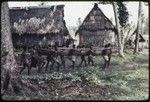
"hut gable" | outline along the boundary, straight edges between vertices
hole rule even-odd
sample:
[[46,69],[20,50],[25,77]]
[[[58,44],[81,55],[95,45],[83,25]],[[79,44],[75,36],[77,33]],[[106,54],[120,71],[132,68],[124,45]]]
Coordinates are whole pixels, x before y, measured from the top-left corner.
[[64,5],[57,5],[59,6],[42,7],[31,7],[17,8],[19,7],[10,8],[10,17],[11,29],[12,33],[22,34],[26,33],[27,34],[39,34],[56,33],[60,33],[60,32],[64,34],[68,34],[68,31],[66,27],[65,22],[63,16],[64,18]]
[[[137,30],[137,28],[133,33],[129,39],[130,40],[133,42],[135,42],[136,38]],[[145,39],[142,34],[139,34],[139,42],[145,42]]]
[[[149,48],[149,42],[148,35],[145,35],[139,34],[139,49],[148,48]],[[137,31],[137,27],[135,31],[134,31],[126,42],[125,44],[127,48],[128,47],[135,48],[136,35],[138,32]]]
[[104,14],[98,6],[96,3],[93,8],[86,17],[82,24],[79,28],[79,30],[86,30],[90,31],[105,30],[114,30],[114,27],[112,23]]
[[81,25],[77,31],[75,35],[79,34],[79,45],[85,44],[84,45],[92,44],[93,46],[97,46],[101,47],[108,43],[113,43],[114,45],[115,39],[115,28],[111,21],[108,19],[100,9],[98,6],[98,4],[95,4],[91,11],[89,13],[86,17]]

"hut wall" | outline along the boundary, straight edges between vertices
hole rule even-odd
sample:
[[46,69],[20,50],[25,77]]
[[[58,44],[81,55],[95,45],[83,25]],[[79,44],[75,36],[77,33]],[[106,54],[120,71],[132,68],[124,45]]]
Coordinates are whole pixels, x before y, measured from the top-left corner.
[[13,34],[12,39],[13,39],[13,43],[14,47],[20,46],[19,47],[23,46],[27,46],[30,47],[28,46],[38,45],[39,41],[41,41],[42,40],[44,36],[32,34],[28,35],[30,34],[17,35],[19,34]]
[[55,34],[53,35],[48,35],[47,40],[50,44],[51,43],[58,42],[59,46],[63,45],[64,41],[64,38],[62,34]]
[[42,35],[32,34],[22,34],[24,35],[13,34],[12,39],[13,39],[13,43],[14,47],[28,46],[29,48],[29,46],[38,45],[40,41],[41,42],[43,39],[45,35],[46,39],[46,43],[47,45],[55,42],[56,40],[58,42],[60,46],[65,42],[62,41],[64,41],[62,36],[64,35],[58,35],[60,34],[55,35],[51,34],[47,34],[43,35],[42,33]]
[[92,32],[86,31],[82,31],[82,34],[80,34],[80,45],[84,44],[85,45],[91,44],[96,47],[101,47],[108,43],[114,44],[115,42],[115,36],[114,32],[113,32],[110,30],[106,31],[100,31]]

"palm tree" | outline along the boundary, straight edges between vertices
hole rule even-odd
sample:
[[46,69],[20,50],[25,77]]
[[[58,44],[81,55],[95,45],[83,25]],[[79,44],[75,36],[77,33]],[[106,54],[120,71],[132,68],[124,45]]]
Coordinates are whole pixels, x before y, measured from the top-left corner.
[[119,51],[119,55],[122,57],[124,57],[124,52],[123,54],[124,47],[124,43],[121,43],[122,39],[121,38],[121,28],[118,17],[118,13],[117,6],[116,2],[112,2],[112,4],[114,12],[115,19],[117,32],[118,45]]

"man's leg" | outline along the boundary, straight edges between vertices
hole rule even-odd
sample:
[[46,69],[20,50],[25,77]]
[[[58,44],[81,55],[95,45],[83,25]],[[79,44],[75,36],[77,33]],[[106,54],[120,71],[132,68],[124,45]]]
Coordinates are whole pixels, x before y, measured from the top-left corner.
[[90,59],[88,55],[88,66],[90,63]]
[[23,63],[23,66],[21,70],[20,71],[20,75],[26,67],[25,63]]
[[107,60],[106,56],[103,56],[104,62],[103,68],[104,70],[107,66]]
[[83,62],[83,59],[81,57],[81,61],[79,65],[80,66],[81,66]]
[[43,66],[44,68],[45,62],[43,62],[41,68],[42,70]]
[[28,66],[28,76],[30,74],[32,66]]
[[57,70],[58,72],[61,65],[58,60],[57,58],[55,61],[57,64]]
[[72,66],[74,71],[75,66],[75,61],[71,62],[74,64]]
[[46,72],[50,61],[48,60],[46,65],[45,72]]
[[109,57],[108,63],[108,67],[109,67],[111,58],[111,55],[107,57]]
[[63,59],[62,63],[64,70],[66,68],[65,61],[65,59]]
[[93,58],[90,58],[90,63],[91,61],[93,67],[94,63]]
[[75,67],[75,60],[76,60],[75,56],[72,56],[72,64],[73,70]]
[[85,57],[84,58],[84,63],[86,67],[87,65],[87,63]]
[[51,72],[53,68],[55,62],[54,61],[50,61],[53,62],[51,64],[51,68],[50,66],[49,72]]

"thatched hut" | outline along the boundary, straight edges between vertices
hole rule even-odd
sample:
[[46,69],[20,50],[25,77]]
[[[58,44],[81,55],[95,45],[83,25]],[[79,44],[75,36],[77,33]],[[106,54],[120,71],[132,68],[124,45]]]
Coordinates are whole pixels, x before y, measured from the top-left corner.
[[57,41],[61,47],[62,44],[64,44],[65,38],[67,35],[69,38],[71,37],[66,26],[64,18],[64,5],[56,5],[58,6],[35,7],[37,6],[31,7],[16,7],[10,8],[10,19],[11,29],[13,41],[14,46],[18,46],[25,45],[25,46],[36,45],[42,41],[46,41],[46,44],[50,44],[55,42]]
[[[148,39],[146,39],[146,37],[140,34],[139,35],[139,47],[140,49],[147,48],[148,48],[148,42],[149,44]],[[135,42],[136,38],[137,28],[130,37],[128,41],[127,40],[126,45],[128,45],[128,47],[133,48],[135,47]]]
[[75,35],[79,35],[79,45],[84,45],[82,44],[86,45],[91,44],[94,46],[98,46],[101,47],[108,43],[114,43],[115,41],[115,28],[111,21],[107,18],[98,6],[98,4],[95,4],[91,11],[89,13],[86,17],[81,25],[77,31]]

